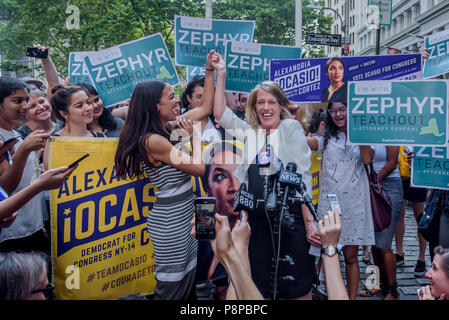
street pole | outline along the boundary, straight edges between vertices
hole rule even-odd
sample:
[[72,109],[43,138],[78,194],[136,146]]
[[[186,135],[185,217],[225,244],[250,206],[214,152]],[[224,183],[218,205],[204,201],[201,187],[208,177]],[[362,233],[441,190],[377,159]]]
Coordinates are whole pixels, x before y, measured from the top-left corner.
[[[349,29],[349,0],[345,0],[345,13],[344,26],[344,30],[345,44],[344,48],[345,48],[347,44],[349,47],[350,43],[346,40],[349,40]],[[348,54],[349,56],[349,53]]]
[[206,0],[206,6],[205,17],[211,19],[212,19],[213,12],[212,5],[212,1],[214,0]]
[[302,43],[302,0],[296,0],[295,9],[295,45],[296,47],[300,47]]
[[376,33],[376,44],[375,55],[379,55],[380,53],[380,22],[379,20],[379,25],[377,26]]
[[[312,10],[330,10],[334,12],[338,17],[341,23],[341,30],[343,33],[343,38],[346,38],[347,23],[345,23],[345,22],[337,10],[334,9],[329,7],[325,7],[320,5],[307,5],[306,8]],[[345,1],[346,11],[346,19],[348,19],[349,13],[348,0]],[[345,40],[347,39],[343,39],[342,55],[344,56],[344,48]]]

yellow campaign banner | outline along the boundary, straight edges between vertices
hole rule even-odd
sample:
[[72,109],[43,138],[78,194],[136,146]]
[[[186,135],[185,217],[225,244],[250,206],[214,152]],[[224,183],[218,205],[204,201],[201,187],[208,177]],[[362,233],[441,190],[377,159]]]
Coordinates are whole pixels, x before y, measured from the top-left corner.
[[153,251],[146,225],[147,218],[155,203],[154,187],[148,178],[131,180],[122,180],[117,176],[114,161],[118,138],[85,138],[53,137],[49,147],[49,167],[53,168],[68,165],[87,153],[88,157],[80,162],[79,166],[59,189],[52,190],[50,194],[51,212],[51,228],[53,275],[56,299],[65,300],[117,299],[130,293],[145,294],[153,293],[156,283]]
[[320,191],[320,180],[321,158],[321,153],[315,153],[317,154],[312,154],[311,159],[311,164],[312,186],[312,202],[315,207],[318,203]]

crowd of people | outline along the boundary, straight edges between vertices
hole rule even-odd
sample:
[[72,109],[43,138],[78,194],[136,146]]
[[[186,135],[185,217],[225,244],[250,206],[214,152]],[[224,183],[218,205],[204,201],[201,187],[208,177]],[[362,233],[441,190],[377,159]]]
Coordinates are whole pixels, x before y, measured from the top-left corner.
[[[205,77],[191,80],[184,88],[182,97],[178,98],[172,86],[160,80],[146,80],[136,85],[129,102],[117,108],[105,108],[96,88],[86,83],[61,83],[50,56],[41,59],[48,84],[47,90],[34,81],[0,77],[0,187],[5,199],[0,202],[0,300],[50,299],[53,289],[50,273],[49,190],[60,187],[78,167],[49,169],[49,139],[54,136],[103,138],[118,137],[118,145],[114,161],[120,179],[148,176],[157,189],[156,200],[148,217],[147,227],[154,250],[156,287],[151,298],[184,300],[198,297],[205,282],[211,285],[213,299],[312,299],[313,291],[321,281],[329,300],[357,299],[357,295],[369,296],[381,292],[387,300],[399,299],[396,268],[403,260],[404,213],[406,201],[411,201],[416,219],[424,210],[429,191],[410,187],[410,180],[398,165],[402,149],[394,146],[360,146],[347,142],[347,119],[346,85],[343,81],[344,65],[339,58],[330,58],[325,68],[331,85],[322,92],[323,107],[312,113],[305,127],[292,111],[304,112],[289,100],[276,82],[266,81],[259,84],[249,93],[233,94],[225,90],[226,63],[220,54],[212,50],[207,56]],[[264,187],[265,181],[257,164],[260,152],[268,144],[273,147],[276,156],[284,165],[295,163],[304,183],[306,193],[312,197],[311,159],[319,153],[321,162],[319,202],[315,208],[320,222],[315,221],[313,209],[303,203],[290,203],[282,218],[269,213]],[[415,274],[427,276],[431,283],[417,291],[418,299],[449,299],[449,255],[448,230],[449,202],[441,200],[442,218],[439,243],[431,243],[432,267],[425,273],[426,240],[419,238],[420,250]],[[368,177],[364,168],[372,164],[392,202],[391,224],[381,231],[375,231],[371,212]],[[216,199],[215,238],[209,241],[198,241],[195,236],[194,199],[202,194]],[[372,254],[373,262],[380,269],[380,289],[364,288],[359,292],[360,269],[358,256],[360,246]],[[234,199],[243,181],[257,203],[252,211],[234,212]],[[182,147],[172,134],[176,129],[189,133],[190,150]],[[341,246],[345,265],[347,287],[341,274],[339,255]],[[337,196],[340,209],[331,208],[330,196]],[[312,246],[321,248],[319,259],[309,253]],[[447,198],[447,190],[437,193],[441,199]],[[408,151],[408,167],[414,154]],[[396,254],[392,249],[393,237],[396,242]]]

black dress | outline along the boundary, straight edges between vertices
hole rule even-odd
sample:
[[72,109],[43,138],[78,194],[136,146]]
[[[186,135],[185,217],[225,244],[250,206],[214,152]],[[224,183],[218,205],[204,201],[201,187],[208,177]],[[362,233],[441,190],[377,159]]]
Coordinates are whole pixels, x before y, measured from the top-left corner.
[[345,82],[345,84],[341,86],[338,90],[335,91],[330,99],[328,99],[329,94],[328,87],[322,90],[322,102],[326,102],[330,103],[337,102],[347,103],[347,85]]
[[[278,270],[279,277],[278,278],[278,299],[292,299],[306,295],[311,289],[315,270],[314,267],[314,257],[308,254],[310,245],[306,238],[306,233],[300,205],[294,207],[290,205],[290,214],[295,220],[288,225],[283,224],[281,234],[281,243],[280,260]],[[251,229],[251,235],[249,247],[249,257],[251,265],[252,278],[264,297],[269,298],[273,298],[272,281],[273,261],[274,253],[271,228],[266,214],[264,205],[260,203],[255,209],[255,212],[249,214],[249,222]],[[259,172],[257,165],[253,164],[248,168],[248,191],[254,195],[255,199],[263,199],[263,182]],[[273,222],[274,218],[270,216],[271,226],[274,226]],[[275,246],[277,246],[277,241],[275,236]],[[284,221],[289,220],[284,218]]]

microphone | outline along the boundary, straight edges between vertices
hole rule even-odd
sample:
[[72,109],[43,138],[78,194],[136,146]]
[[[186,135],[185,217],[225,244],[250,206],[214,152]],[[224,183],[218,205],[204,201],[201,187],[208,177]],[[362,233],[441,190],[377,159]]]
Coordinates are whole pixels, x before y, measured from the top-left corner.
[[[313,205],[312,200],[306,191],[306,186],[302,180],[302,176],[300,173],[296,173],[297,168],[295,163],[289,163],[287,166],[287,170],[282,170],[280,176],[279,181],[288,185],[286,187],[286,192],[289,191],[288,186],[291,185],[295,188],[297,188],[302,195],[304,204],[307,206],[313,217],[316,222],[320,221],[319,220],[315,208]],[[287,196],[284,193],[283,206],[287,200]]]
[[247,191],[247,187],[246,183],[242,183],[235,197],[234,202],[234,206],[233,208],[234,212],[239,212],[239,219],[241,220],[243,210],[248,211],[254,211],[254,196],[248,192]]
[[288,198],[288,196],[290,192],[290,186],[293,186],[293,188],[301,186],[300,185],[300,184],[302,177],[300,174],[296,173],[297,167],[296,163],[290,162],[289,162],[285,170],[281,170],[279,178],[279,182],[286,185],[285,186],[284,193],[282,201],[282,207],[286,206]]
[[278,159],[277,161],[276,168],[276,172],[273,176],[272,188],[270,193],[268,194],[266,203],[266,207],[267,211],[272,212],[276,211],[277,207],[277,187],[279,175],[282,169],[283,169],[283,165],[282,161]]
[[301,182],[300,191],[303,197],[304,202],[308,208],[312,215],[316,223],[320,222],[315,208],[309,195],[307,194],[306,189],[307,189],[306,186],[302,180]]
[[269,144],[265,144],[265,151],[262,147],[262,150],[258,153],[257,158],[257,165],[259,168],[259,174],[264,177],[264,198],[265,202],[267,201],[267,197],[271,172],[271,168],[270,164],[272,163],[272,146]]

